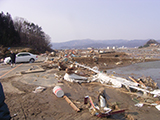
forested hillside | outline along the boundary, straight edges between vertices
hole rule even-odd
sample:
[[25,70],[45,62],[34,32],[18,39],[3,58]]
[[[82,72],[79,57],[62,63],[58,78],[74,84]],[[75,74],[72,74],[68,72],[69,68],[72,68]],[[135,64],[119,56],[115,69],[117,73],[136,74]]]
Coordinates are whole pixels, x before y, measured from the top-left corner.
[[2,11],[0,14],[0,45],[4,47],[23,47],[21,46],[25,47],[29,47],[39,52],[51,51],[52,50],[51,48],[50,37],[43,31],[41,27],[33,23],[31,23],[26,20],[22,18],[18,18],[18,17],[14,20],[12,20],[12,18],[10,14],[8,13],[5,15]]

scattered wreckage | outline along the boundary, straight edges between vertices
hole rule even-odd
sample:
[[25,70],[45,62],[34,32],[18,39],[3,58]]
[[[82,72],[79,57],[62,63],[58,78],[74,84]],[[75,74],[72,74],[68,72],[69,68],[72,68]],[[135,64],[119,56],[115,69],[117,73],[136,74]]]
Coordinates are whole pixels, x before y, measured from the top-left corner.
[[[125,112],[125,109],[119,109],[118,107],[116,108],[112,106],[112,108],[107,107],[106,100],[104,93],[104,90],[100,92],[98,98],[98,99],[100,103],[100,107],[95,103],[93,101],[91,97],[89,96],[85,96],[84,99],[84,106],[85,104],[87,108],[88,106],[89,111],[91,114],[92,115],[96,116],[100,118],[104,117],[108,117],[114,114],[123,113]],[[77,112],[79,112],[82,110],[76,106],[64,93],[61,87],[59,86],[55,86],[53,89],[53,93],[59,98],[61,97],[65,99],[70,106]]]
[[[64,80],[71,82],[75,82],[79,83],[86,82],[99,82],[104,85],[109,86],[116,87],[114,88],[119,88],[123,87],[127,89],[125,90],[128,90],[128,93],[133,93],[137,92],[137,93],[141,92],[143,97],[143,95],[144,95],[148,96],[144,99],[141,98],[141,102],[137,99],[141,97],[139,96],[137,97],[132,99],[133,101],[137,101],[136,102],[135,106],[140,107],[141,107],[144,105],[148,105],[155,106],[159,111],[160,109],[160,102],[158,103],[160,95],[160,89],[158,89],[157,84],[150,78],[142,78],[136,79],[133,77],[128,76],[131,80],[126,79],[124,78],[118,77],[111,75],[109,75],[106,73],[99,71],[97,67],[96,66],[92,68],[75,62],[76,63],[71,64],[68,68],[66,67],[65,71],[66,71],[65,75],[63,77]],[[119,110],[121,109],[116,110],[106,107],[105,103],[104,96],[100,96],[100,107],[96,105],[93,101],[91,97],[88,96],[84,98],[85,101],[86,99],[87,98],[90,102],[91,107],[90,105],[89,111],[90,111],[92,115],[96,115],[98,117],[106,117],[114,114],[121,113],[125,112],[125,109]],[[84,72],[76,70],[80,67],[84,69],[87,69],[93,73],[95,73],[88,77],[86,77]],[[155,99],[151,102],[149,104],[147,100],[149,100],[150,99],[152,98]],[[61,68],[60,65],[59,68]],[[102,109],[103,107],[103,111]]]
[[[64,76],[61,76],[55,75],[58,79],[62,79],[71,82],[75,82],[79,83],[86,82],[99,82],[104,85],[107,86],[111,86],[117,88],[125,88],[128,92],[126,93],[135,93],[136,97],[132,99],[135,103],[136,102],[135,106],[140,107],[144,106],[142,105],[146,105],[155,106],[160,112],[160,104],[159,100],[160,94],[160,89],[158,89],[157,84],[150,78],[142,78],[136,79],[133,77],[128,76],[130,80],[129,80],[125,78],[117,77],[98,70],[98,66],[97,68],[96,66],[92,68],[85,65],[80,64],[76,62],[69,62],[68,61],[68,59],[63,59],[63,61],[57,63],[51,60],[47,66],[51,66],[57,68],[60,72],[61,70],[66,71],[66,72]],[[88,96],[89,97],[85,97],[84,100],[88,99],[90,101],[89,105],[90,103],[89,111],[90,111],[92,115],[96,115],[98,117],[106,117],[114,114],[121,113],[125,112],[125,109],[119,110],[121,109],[115,110],[107,107],[105,98],[104,100],[104,96],[99,96],[100,107],[98,106],[94,103],[93,102],[92,98]],[[75,111],[79,112],[81,110],[80,109],[76,107],[72,101],[65,95],[64,94],[60,97],[62,97],[72,106]],[[89,70],[91,74],[90,76],[87,76],[86,71],[84,70]],[[64,64],[66,61],[71,65],[68,66]],[[120,64],[122,63],[118,63],[116,64]],[[138,94],[141,93],[141,95]],[[145,98],[142,97],[145,96]],[[85,101],[84,104],[86,103]]]
[[[87,66],[86,66],[76,63],[78,66],[86,68],[93,71],[97,73],[95,76],[94,75],[92,81],[97,81],[105,85],[109,85],[113,87],[120,88],[120,87],[124,87],[130,92],[140,92],[144,93],[141,95],[147,95],[148,97],[152,97],[156,98],[156,97],[158,98],[154,101],[152,101],[156,103],[153,103],[147,104],[147,102],[143,102],[143,103],[140,102],[139,104],[145,104],[154,106],[159,110],[160,110],[160,106],[158,100],[159,102],[160,93],[160,89],[158,89],[157,85],[158,84],[154,82],[150,77],[142,79],[142,78],[135,80],[135,78],[129,76],[129,77],[132,81],[130,81],[124,78],[112,76],[113,75],[109,75],[105,73],[101,73],[100,71],[94,69]],[[132,82],[133,80],[135,82]],[[147,85],[149,86],[146,86]]]
[[[150,78],[151,79],[147,80],[149,78],[143,79],[138,79],[136,82],[135,78],[129,76],[129,78],[133,81],[128,80],[124,78],[118,77],[111,75],[107,75],[109,74],[101,72],[95,67],[91,68],[87,66],[79,64],[80,63],[74,63],[76,67],[81,67],[87,69],[96,73],[96,75],[91,75],[93,76],[86,78],[88,77],[81,76],[74,73],[69,73],[71,74],[66,73],[64,76],[64,80],[72,82],[80,82],[78,83],[85,82],[96,82],[96,81],[101,83],[102,84],[106,85],[110,85],[110,86],[118,88],[125,87],[129,92],[133,92],[138,91],[136,92],[141,92],[145,95],[147,95],[151,97],[159,97],[160,95],[160,89],[158,89],[157,84]],[[157,109],[158,104],[154,104]],[[158,110],[160,110],[159,108]]]

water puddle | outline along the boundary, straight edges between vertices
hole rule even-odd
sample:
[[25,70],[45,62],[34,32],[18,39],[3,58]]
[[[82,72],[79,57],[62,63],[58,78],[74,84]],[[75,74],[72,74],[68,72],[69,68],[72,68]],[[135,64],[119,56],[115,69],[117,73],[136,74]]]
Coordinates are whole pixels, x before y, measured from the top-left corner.
[[160,87],[160,61],[153,61],[155,62],[151,62],[137,63],[129,66],[123,67],[112,69],[107,70],[107,73],[111,73],[112,74],[116,73],[115,76],[125,77],[125,78],[129,79],[128,76],[132,76],[136,78],[138,78],[142,76],[147,76],[145,77],[149,76],[156,82],[157,82],[159,89]]

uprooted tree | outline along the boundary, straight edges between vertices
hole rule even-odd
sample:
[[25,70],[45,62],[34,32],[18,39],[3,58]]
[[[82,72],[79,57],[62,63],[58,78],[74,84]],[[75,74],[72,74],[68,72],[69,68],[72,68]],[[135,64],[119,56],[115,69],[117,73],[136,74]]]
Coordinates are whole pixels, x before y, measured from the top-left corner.
[[[37,51],[42,52],[49,51],[53,50],[51,48],[50,39],[49,35],[45,34],[42,30],[42,28],[37,25],[36,25],[33,23],[31,23],[26,20],[22,18],[18,18],[18,17],[13,21],[10,15],[10,14],[6,13],[8,14],[6,15],[2,13],[4,12],[0,13],[0,39],[1,39],[0,43],[1,45],[9,47],[14,46],[18,46],[29,47]],[[2,24],[2,28],[1,26]]]

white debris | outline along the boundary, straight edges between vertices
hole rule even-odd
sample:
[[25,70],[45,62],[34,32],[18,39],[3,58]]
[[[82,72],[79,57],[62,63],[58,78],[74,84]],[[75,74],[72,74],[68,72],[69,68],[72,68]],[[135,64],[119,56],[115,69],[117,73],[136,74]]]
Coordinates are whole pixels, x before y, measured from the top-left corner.
[[156,97],[160,96],[160,89],[157,89],[149,93],[154,94],[154,97]]
[[108,76],[108,75],[103,73],[99,73],[98,76],[98,78],[102,84],[112,83],[112,86],[115,87],[119,88],[123,86],[122,85],[128,86],[132,85],[133,86],[138,86],[138,83],[135,83],[127,80],[123,78],[112,76]]
[[103,96],[100,95],[100,107],[102,108],[106,106],[106,102]]
[[156,105],[158,106],[154,106],[160,111],[160,105]]
[[135,105],[135,106],[140,107],[144,106],[143,105],[143,103],[138,103],[136,104]]
[[112,109],[107,107],[104,107],[105,114],[106,113],[108,113],[112,111]]
[[71,82],[77,82],[81,83],[82,82],[87,82],[88,78],[86,77],[80,76],[73,73],[74,74],[70,74],[66,73],[64,76],[64,80]]
[[99,80],[98,81],[102,84],[106,84],[106,85],[111,83],[113,87],[119,88],[122,87],[123,84],[126,88],[132,88],[138,90],[136,91],[141,91],[147,93],[153,94],[155,96],[153,97],[157,97],[160,96],[160,89],[159,89],[152,91],[147,90],[147,88],[142,88],[138,87],[139,83],[136,83],[120,77],[110,76],[109,75],[105,73],[101,73],[100,71],[94,69],[87,66],[82,65],[78,63],[74,63],[81,67],[83,67],[92,71],[98,74],[93,77],[93,81]]
[[34,93],[39,93],[45,90],[47,88],[43,87],[40,86],[36,88],[33,92]]

